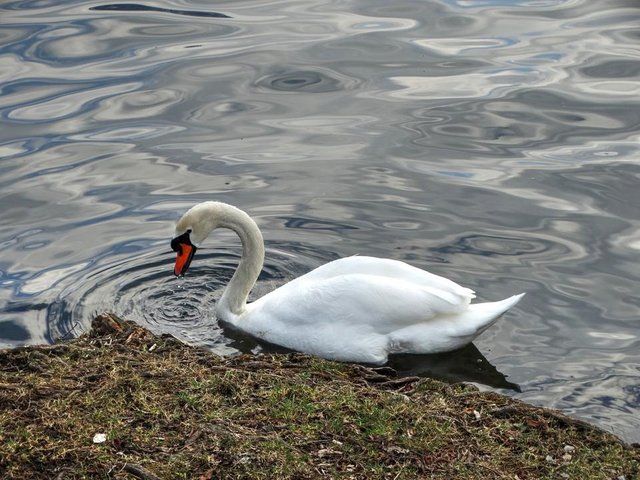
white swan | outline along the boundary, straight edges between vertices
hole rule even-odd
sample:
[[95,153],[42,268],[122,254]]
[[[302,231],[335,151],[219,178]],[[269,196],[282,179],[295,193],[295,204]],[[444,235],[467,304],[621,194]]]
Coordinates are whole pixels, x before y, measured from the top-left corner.
[[499,316],[518,302],[524,294],[519,294],[498,302],[470,304],[475,292],[451,281],[396,260],[357,256],[332,261],[282,286],[250,304],[246,300],[262,269],[264,258],[263,238],[257,225],[245,212],[228,204],[210,201],[195,205],[178,221],[171,245],[177,256],[174,272],[177,276],[185,275],[198,245],[216,228],[227,228],[236,232],[241,239],[243,254],[237,268],[216,307],[218,317],[225,322],[268,342],[333,360],[384,364],[391,353],[434,353],[457,349],[467,344],[495,322]]

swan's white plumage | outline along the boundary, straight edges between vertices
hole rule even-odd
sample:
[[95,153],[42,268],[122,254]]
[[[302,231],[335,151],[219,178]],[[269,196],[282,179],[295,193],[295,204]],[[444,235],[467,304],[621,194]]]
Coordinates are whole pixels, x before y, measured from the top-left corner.
[[243,256],[237,270],[216,307],[219,318],[265,341],[334,360],[383,364],[390,353],[434,353],[452,350],[466,345],[496,321],[500,315],[517,303],[524,294],[516,295],[498,302],[470,304],[475,295],[473,291],[447,279],[395,260],[361,256],[348,257],[330,262],[282,286],[250,304],[246,304],[246,299],[261,270],[264,256],[263,240],[256,224],[247,214],[236,208],[220,202],[205,202],[195,206],[182,217],[176,226],[176,237],[191,229],[193,242],[197,244],[203,241],[214,228],[221,227],[230,228],[238,233],[243,243]]

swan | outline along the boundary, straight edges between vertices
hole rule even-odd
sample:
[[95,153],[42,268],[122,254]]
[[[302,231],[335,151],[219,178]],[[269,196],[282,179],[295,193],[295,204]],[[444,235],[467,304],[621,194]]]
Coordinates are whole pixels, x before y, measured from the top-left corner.
[[216,306],[216,313],[220,320],[267,342],[332,360],[383,365],[391,353],[414,353],[423,354],[449,351],[463,347],[488,328],[506,311],[518,302],[524,293],[496,302],[470,304],[475,295],[473,290],[461,286],[446,278],[432,274],[397,260],[364,256],[352,256],[329,262],[289,282],[249,304],[247,298],[263,267],[265,249],[262,235],[255,221],[241,209],[222,202],[208,201],[193,206],[177,222],[171,246],[177,255],[173,274],[179,277],[185,274],[199,245],[217,228],[231,229],[239,236],[242,244],[242,255],[237,268]]

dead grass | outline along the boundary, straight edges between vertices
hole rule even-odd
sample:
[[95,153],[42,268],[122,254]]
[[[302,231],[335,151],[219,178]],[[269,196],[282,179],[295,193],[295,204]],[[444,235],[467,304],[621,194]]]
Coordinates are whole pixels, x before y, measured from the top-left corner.
[[[0,352],[0,478],[180,479],[373,478],[406,479],[427,478],[584,479],[639,478],[640,451],[593,427],[551,411],[532,407],[496,394],[479,393],[467,385],[449,385],[427,379],[398,379],[387,369],[375,370],[356,365],[339,364],[297,354],[221,359],[201,349],[186,346],[171,337],[159,337],[108,314],[96,319],[92,333],[67,343],[43,347],[30,347]],[[92,442],[96,433],[106,434],[105,443]]]

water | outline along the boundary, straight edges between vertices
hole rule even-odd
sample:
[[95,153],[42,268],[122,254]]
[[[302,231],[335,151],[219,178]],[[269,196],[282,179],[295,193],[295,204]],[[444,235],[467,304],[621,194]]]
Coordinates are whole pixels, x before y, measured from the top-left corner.
[[597,424],[630,441],[640,441],[639,339],[640,221],[639,217],[640,11],[634,1],[271,1],[222,2],[173,0],[137,3],[6,1],[0,7],[0,248],[0,337],[2,346],[45,343],[83,333],[94,314],[107,309],[222,354],[273,349],[218,326],[212,308],[239,257],[239,243],[231,233],[216,234],[198,254],[186,279],[174,280],[169,245],[175,220],[195,202],[214,199],[238,205],[255,217],[266,238],[267,260],[254,297],[327,261],[358,253],[396,258],[446,276],[477,291],[481,300],[499,299],[525,290],[529,294],[494,327],[463,351],[445,355],[400,357],[392,361],[401,371],[476,382],[533,403],[557,408]]

